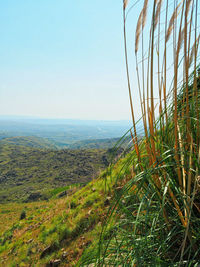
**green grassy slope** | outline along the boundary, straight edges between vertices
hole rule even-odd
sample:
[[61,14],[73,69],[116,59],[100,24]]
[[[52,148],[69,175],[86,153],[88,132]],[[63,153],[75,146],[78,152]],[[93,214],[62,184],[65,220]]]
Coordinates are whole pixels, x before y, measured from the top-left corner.
[[[0,205],[0,221],[5,223],[0,223],[0,232],[2,233],[0,239],[0,266],[56,266],[57,262],[61,266],[77,266],[77,263],[84,251],[89,250],[97,245],[103,222],[110,204],[116,177],[121,173],[122,177],[124,175],[121,171],[121,163],[118,163],[111,178],[109,170],[104,171],[97,180],[94,180],[84,187],[80,189],[74,188],[70,195],[59,199],[53,199],[49,201],[19,204],[13,203]],[[25,210],[26,218],[20,220],[20,213]]]

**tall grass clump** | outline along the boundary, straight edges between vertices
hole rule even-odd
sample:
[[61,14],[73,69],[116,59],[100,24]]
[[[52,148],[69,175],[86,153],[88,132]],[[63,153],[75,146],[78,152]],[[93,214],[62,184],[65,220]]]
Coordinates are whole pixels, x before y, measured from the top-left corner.
[[[87,263],[95,263],[100,266],[197,266],[200,261],[200,128],[200,59],[198,50],[200,35],[199,14],[200,2],[196,0],[179,0],[129,1],[123,0],[123,9],[125,58],[131,114],[133,123],[133,133],[131,130],[133,149],[126,158],[123,168],[130,171],[131,175],[126,175],[126,171],[123,178],[117,179],[117,184],[121,183],[122,187],[120,191],[115,192],[115,197],[104,224],[95,258],[87,257]],[[136,125],[134,104],[132,95],[136,95],[138,89],[144,132],[143,138],[138,134]],[[130,24],[127,31],[127,22],[131,23],[131,15],[139,17],[135,31],[135,46],[131,46],[126,39],[130,29]],[[136,77],[132,77],[133,72],[129,63],[132,53],[135,59]],[[141,14],[134,14],[136,4],[141,6]],[[115,217],[115,223],[110,230],[110,223]],[[137,87],[135,86],[136,82],[131,83],[132,78],[137,80]]]

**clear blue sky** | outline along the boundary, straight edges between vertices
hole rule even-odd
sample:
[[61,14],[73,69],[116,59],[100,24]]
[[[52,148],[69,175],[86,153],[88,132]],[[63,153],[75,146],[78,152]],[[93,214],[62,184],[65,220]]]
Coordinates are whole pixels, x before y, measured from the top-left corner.
[[[6,0],[0,2],[0,115],[26,115],[59,118],[102,119],[114,120],[123,119],[130,119],[130,112],[125,69],[122,24],[122,0],[78,0],[74,1],[64,0]],[[132,42],[134,42],[135,23],[139,11],[135,9],[133,28]]]

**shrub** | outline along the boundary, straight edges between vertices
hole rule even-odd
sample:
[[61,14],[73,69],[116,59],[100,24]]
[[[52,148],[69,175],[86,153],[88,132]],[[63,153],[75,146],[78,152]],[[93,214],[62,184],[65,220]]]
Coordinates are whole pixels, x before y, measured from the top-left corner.
[[24,210],[23,209],[20,215],[20,220],[22,220],[26,218],[26,211]]

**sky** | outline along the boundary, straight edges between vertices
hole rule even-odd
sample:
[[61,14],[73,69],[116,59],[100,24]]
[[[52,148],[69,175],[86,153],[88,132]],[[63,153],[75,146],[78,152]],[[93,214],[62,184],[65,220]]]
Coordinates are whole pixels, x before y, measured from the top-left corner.
[[[131,119],[125,67],[123,36],[122,5],[122,0],[92,0],[78,0],[74,1],[64,0],[7,0],[0,2],[1,17],[0,24],[0,115],[17,115],[36,116],[50,118],[90,119],[103,120],[127,120]],[[134,34],[138,10],[135,6],[132,27]],[[138,104],[137,95],[133,95],[136,109],[136,117],[139,117]]]

